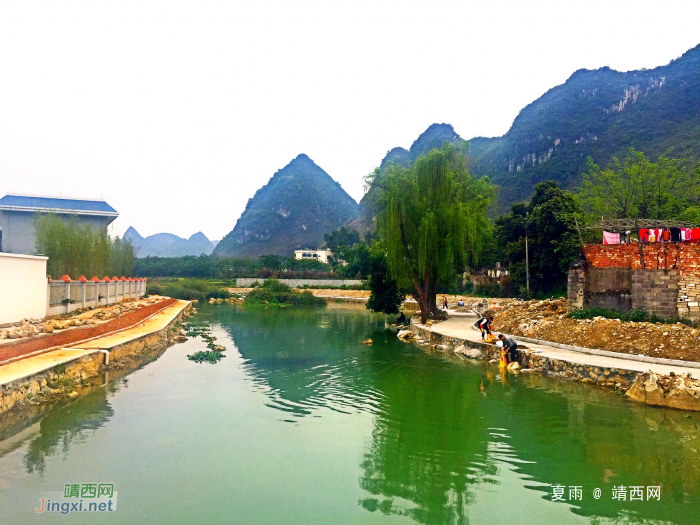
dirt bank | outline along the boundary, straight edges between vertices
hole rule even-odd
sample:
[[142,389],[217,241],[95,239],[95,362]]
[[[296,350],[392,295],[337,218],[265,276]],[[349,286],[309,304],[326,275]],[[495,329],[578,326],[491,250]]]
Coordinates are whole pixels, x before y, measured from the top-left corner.
[[109,333],[136,324],[150,315],[167,306],[174,303],[177,299],[165,299],[152,304],[126,313],[115,319],[96,325],[91,325],[69,329],[52,335],[26,340],[21,340],[16,343],[8,343],[0,347],[0,362],[13,358],[49,348],[62,346]]
[[641,322],[624,322],[617,320],[598,318],[590,320],[577,320],[566,317],[566,299],[538,301],[534,300],[525,302],[511,301],[503,305],[494,318],[494,330],[510,334],[560,343],[615,352],[690,361],[700,361],[700,331],[679,323],[670,325]]

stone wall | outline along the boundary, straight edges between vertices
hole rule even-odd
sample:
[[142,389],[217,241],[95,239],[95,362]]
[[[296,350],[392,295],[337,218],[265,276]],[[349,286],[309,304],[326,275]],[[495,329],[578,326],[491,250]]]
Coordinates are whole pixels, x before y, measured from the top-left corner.
[[[520,347],[517,351],[517,360],[523,368],[537,371],[549,376],[560,377],[585,383],[597,384],[601,386],[622,390],[628,389],[636,379],[638,372],[632,370],[592,366],[575,363],[562,359],[547,357]],[[420,346],[426,346],[434,350],[460,355],[456,350],[462,347],[478,350],[478,353],[469,352],[469,358],[473,359],[494,360],[500,359],[501,348],[492,344],[477,342],[444,335],[428,330],[411,320],[411,330],[420,338],[416,343]]]
[[660,317],[674,317],[678,315],[677,302],[679,295],[679,279],[677,270],[633,270],[632,275],[632,308],[645,310]]
[[[316,286],[332,287],[347,286],[357,286],[362,284],[362,280],[352,279],[279,279],[279,281],[293,288],[307,286],[311,287]],[[238,278],[236,281],[236,285],[243,288],[252,286],[256,281],[260,284],[264,283],[265,278]]]

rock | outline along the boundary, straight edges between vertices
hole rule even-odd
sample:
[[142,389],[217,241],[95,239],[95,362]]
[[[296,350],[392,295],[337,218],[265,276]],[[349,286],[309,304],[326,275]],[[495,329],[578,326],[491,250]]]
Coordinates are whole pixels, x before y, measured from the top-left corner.
[[188,340],[188,338],[184,335],[177,335],[173,338],[173,342],[178,343],[182,343]]
[[208,304],[215,304],[216,302],[217,301],[213,298],[210,298],[208,302],[210,303]]
[[213,349],[213,350],[218,352],[222,352],[226,350],[226,348],[220,345],[215,345]]
[[398,332],[397,337],[401,340],[405,342],[409,342],[414,338],[414,334],[409,330],[402,330]]
[[77,397],[79,394],[75,391],[73,391],[68,394],[68,397],[73,398]]
[[485,356],[484,355],[482,351],[477,349],[467,349],[462,353],[466,356],[470,358],[477,359],[481,359]]
[[490,359],[489,362],[491,364],[497,364],[499,361],[495,359]]
[[46,323],[42,328],[43,333],[52,333],[54,332],[54,328],[52,324],[50,323]]
[[508,364],[507,368],[508,372],[515,373],[519,373],[521,367],[520,366],[518,362],[513,362],[509,364]]
[[464,345],[460,345],[456,347],[455,346],[454,352],[457,353],[462,353],[465,351],[465,347]]
[[663,406],[690,411],[700,411],[700,380],[677,376],[665,376],[649,372],[639,374],[626,394],[631,399],[651,405],[658,406]]
[[216,298],[216,302],[217,304],[221,304],[223,303],[223,299],[219,298],[217,300]]
[[536,371],[535,369],[529,368],[524,368],[519,371],[522,373],[531,373]]
[[362,343],[364,344],[371,345],[373,344],[373,340],[370,338],[366,338]]

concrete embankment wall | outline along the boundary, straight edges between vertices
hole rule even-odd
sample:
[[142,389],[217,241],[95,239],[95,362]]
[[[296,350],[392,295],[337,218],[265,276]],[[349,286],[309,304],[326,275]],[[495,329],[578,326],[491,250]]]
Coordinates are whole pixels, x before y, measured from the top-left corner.
[[[579,364],[544,356],[524,350],[517,350],[517,359],[522,367],[533,369],[551,376],[557,376],[582,382],[597,384],[607,387],[625,390],[631,386],[637,376],[638,372],[624,369],[599,367]],[[500,359],[501,348],[494,345],[447,336],[427,330],[415,324],[412,319],[411,324],[411,330],[416,334],[427,344],[434,345],[436,350],[454,353],[455,348],[462,346],[480,351],[481,355],[474,358],[486,360]]]
[[75,384],[89,379],[114,367],[119,368],[130,358],[152,351],[161,351],[168,347],[172,332],[172,327],[187,315],[192,305],[188,305],[163,329],[150,333],[120,345],[115,346],[109,349],[109,365],[104,365],[105,357],[103,352],[98,351],[64,364],[3,385],[0,389],[0,415],[27,400],[42,400],[42,398],[68,392],[61,392],[66,389],[71,390]]
[[[361,285],[363,281],[355,279],[279,279],[279,281],[293,288],[307,286],[311,287],[316,286],[332,287],[347,286],[356,286]],[[266,280],[263,278],[238,278],[236,281],[236,286],[239,287],[244,288],[252,286],[257,281],[260,285]]]

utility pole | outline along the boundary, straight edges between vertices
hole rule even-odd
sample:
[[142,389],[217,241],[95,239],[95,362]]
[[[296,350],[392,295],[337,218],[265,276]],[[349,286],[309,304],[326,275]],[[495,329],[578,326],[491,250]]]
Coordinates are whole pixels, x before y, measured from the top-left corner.
[[525,238],[526,250],[526,287],[528,298],[530,294],[529,279],[529,259],[528,240],[528,236],[527,231],[529,215],[530,214],[526,213],[526,234]]
[[529,281],[529,265],[528,244],[528,237],[526,232],[525,242],[526,246],[526,286],[528,297],[530,292]]

